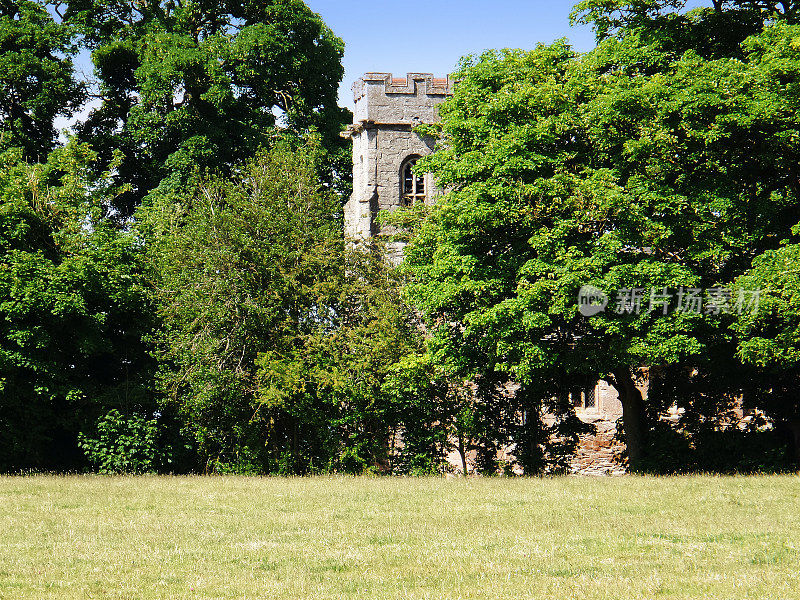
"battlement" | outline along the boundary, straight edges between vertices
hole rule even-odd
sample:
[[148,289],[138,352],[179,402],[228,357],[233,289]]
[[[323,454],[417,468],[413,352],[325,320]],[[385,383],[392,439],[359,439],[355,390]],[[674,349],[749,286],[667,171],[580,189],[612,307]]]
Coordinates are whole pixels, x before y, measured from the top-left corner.
[[405,78],[396,78],[390,73],[367,73],[353,84],[355,105],[354,118],[354,126],[359,127],[364,124],[369,123],[388,125],[413,126],[423,123],[432,123],[438,120],[437,106],[452,94],[455,81],[451,78],[436,78],[430,73],[408,73]]
[[357,103],[366,93],[369,86],[383,86],[383,94],[395,94],[428,95],[446,96],[452,94],[455,81],[449,76],[442,78],[435,78],[432,73],[408,73],[405,78],[396,78],[390,73],[367,73],[353,84],[354,99]]

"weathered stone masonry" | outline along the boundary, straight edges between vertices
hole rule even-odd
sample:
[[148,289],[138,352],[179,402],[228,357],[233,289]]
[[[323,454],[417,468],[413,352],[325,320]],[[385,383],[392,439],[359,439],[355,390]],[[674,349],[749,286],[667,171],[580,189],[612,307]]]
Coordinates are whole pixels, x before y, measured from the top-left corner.
[[[389,73],[367,73],[353,85],[355,105],[354,122],[343,135],[353,140],[353,194],[345,206],[345,233],[351,239],[358,241],[365,240],[379,233],[375,218],[380,210],[392,210],[400,206],[403,195],[402,170],[406,163],[433,151],[434,141],[420,136],[411,130],[415,126],[424,123],[435,123],[438,119],[437,106],[451,94],[453,83],[450,78],[435,78],[429,73],[410,73],[403,79],[394,78]],[[426,202],[432,202],[436,194],[432,177],[424,175]],[[397,243],[389,249],[398,261],[402,248]]]

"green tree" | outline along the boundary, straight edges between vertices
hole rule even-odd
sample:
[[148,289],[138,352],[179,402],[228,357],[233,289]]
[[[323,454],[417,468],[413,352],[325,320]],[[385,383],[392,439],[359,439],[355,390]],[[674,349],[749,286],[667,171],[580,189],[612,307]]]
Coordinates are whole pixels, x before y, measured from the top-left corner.
[[[753,257],[791,235],[787,224],[798,223],[796,138],[798,134],[794,91],[794,27],[778,22],[743,44],[744,59],[706,58],[690,50],[670,60],[648,60],[657,50],[633,37],[608,37],[592,52],[579,57],[562,42],[528,52],[488,53],[466,64],[454,96],[441,107],[441,150],[424,162],[449,192],[422,226],[408,249],[407,262],[416,278],[410,289],[434,333],[436,349],[460,364],[461,374],[472,375],[486,369],[503,372],[523,385],[536,387],[536,399],[557,397],[596,378],[606,378],[621,394],[624,434],[634,467],[646,456],[651,419],[635,380],[643,367],[655,378],[665,366],[700,363],[710,346],[721,347],[732,317],[679,312],[672,297],[666,315],[658,302],[649,310],[650,290],[724,287],[749,268]],[[588,283],[611,294],[609,310],[588,320],[577,313],[578,288]],[[614,313],[614,291],[646,289],[641,311]]]
[[162,1],[134,3],[111,0],[70,0],[64,18],[80,27],[94,61],[103,103],[80,127],[81,138],[90,142],[108,163],[114,150],[121,150],[125,156],[116,172],[119,180],[129,184],[129,189],[114,201],[121,214],[129,216],[144,196],[162,183],[165,190],[175,190],[195,172],[209,169],[223,172],[251,156],[273,138],[278,113],[289,128],[301,132],[316,128],[339,161],[345,144],[337,135],[348,114],[337,106],[337,88],[342,76],[343,42],[300,0],[185,2]]
[[166,199],[145,211],[155,289],[163,328],[160,334],[161,385],[169,403],[179,408],[197,440],[205,469],[294,473],[335,469],[355,472],[385,468],[390,425],[381,384],[390,367],[414,341],[413,330],[385,264],[370,255],[346,250],[340,224],[340,202],[318,181],[319,150],[312,147],[293,150],[281,144],[260,154],[233,182],[215,180],[201,185],[180,205]]
[[96,157],[88,148],[73,141],[64,148],[53,151],[44,165],[22,162],[19,148],[0,154],[0,469],[76,469],[84,463],[77,444],[77,433],[91,428],[98,416],[113,408],[148,412],[154,409],[148,389],[152,366],[143,337],[149,327],[150,313],[141,275],[139,246],[133,236],[113,229],[102,219],[103,207],[113,195],[108,179],[95,181],[90,164]]
[[397,427],[392,469],[394,473],[415,475],[441,473],[447,469],[446,456],[452,450],[456,450],[460,457],[462,473],[468,474],[467,453],[478,448],[476,439],[481,429],[475,405],[476,396],[469,387],[453,384],[457,379],[450,377],[432,358],[431,353],[411,352],[392,365],[391,373],[384,383],[384,390],[392,399],[392,421]]
[[0,150],[16,147],[22,148],[24,159],[43,162],[56,141],[55,120],[58,116],[69,117],[84,101],[84,88],[74,80],[71,56],[75,55],[74,31],[66,25],[55,22],[42,3],[26,0],[3,0],[0,4]]

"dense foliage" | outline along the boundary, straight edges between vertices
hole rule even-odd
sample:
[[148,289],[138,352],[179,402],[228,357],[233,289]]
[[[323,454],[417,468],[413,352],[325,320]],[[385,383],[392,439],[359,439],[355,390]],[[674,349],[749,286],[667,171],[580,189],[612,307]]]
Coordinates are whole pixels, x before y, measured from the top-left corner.
[[35,1],[4,0],[0,4],[0,150],[15,147],[22,149],[24,158],[34,161],[44,161],[56,140],[54,121],[57,116],[70,116],[84,100],[84,88],[74,78],[71,58],[77,50],[74,30],[65,24],[55,22],[42,5]]
[[[633,468],[667,471],[776,469],[800,462],[800,281],[797,264],[800,259],[800,26],[795,2],[714,0],[711,7],[689,10],[678,0],[584,0],[572,17],[595,27],[597,48],[579,55],[564,40],[532,50],[493,51],[463,60],[455,95],[441,106],[441,122],[419,130],[438,137],[438,152],[418,162],[448,191],[433,208],[420,205],[382,217],[410,239],[403,268],[391,269],[380,244],[354,246],[342,236],[342,206],[348,187],[349,151],[338,134],[350,115],[335,104],[344,43],[300,0],[133,3],[115,0],[72,0],[55,5],[7,0],[0,7],[0,471],[209,472],[305,474],[323,472],[429,474],[451,469],[448,457],[485,474],[563,472],[570,467],[580,435],[593,429],[576,416],[575,397],[601,379],[617,389],[623,408],[622,431]],[[586,286],[608,295],[607,309],[589,317],[580,312],[579,291]],[[73,56],[90,51],[97,79],[81,82],[73,73]],[[87,108],[66,140],[57,140],[56,123]],[[705,310],[687,310],[688,290],[699,291]],[[669,408],[683,415],[675,425],[661,419]],[[758,307],[743,302],[753,289],[761,292]]]
[[282,114],[288,126],[297,131],[320,130],[330,151],[344,147],[338,133],[348,114],[335,103],[342,74],[343,44],[301,0],[186,2],[161,1],[133,3],[122,0],[69,0],[64,18],[81,31],[85,45],[91,49],[102,103],[80,127],[80,138],[90,142],[107,162],[116,149],[125,154],[117,169],[117,178],[129,185],[127,191],[114,199],[115,208],[129,216],[144,196],[160,185],[167,191],[174,191],[194,173],[205,170],[224,171],[250,157],[273,136],[276,114]]
[[0,468],[77,468],[83,461],[76,444],[76,433],[92,426],[96,418],[114,406],[127,412],[152,409],[149,375],[150,363],[143,339],[152,318],[134,237],[110,227],[102,218],[103,200],[113,193],[106,181],[93,178],[91,164],[97,157],[86,146],[73,143],[52,153],[47,163],[31,165],[21,161],[19,152],[10,150],[0,156],[0,371]]
[[155,204],[145,220],[155,240],[149,251],[162,327],[157,336],[161,369],[159,380],[168,401],[185,415],[205,470],[264,471],[293,473],[336,468],[358,471],[378,466],[386,459],[387,402],[380,386],[391,365],[413,346],[414,332],[384,264],[377,258],[346,250],[338,218],[339,200],[320,185],[315,162],[319,156],[313,147],[292,151],[282,145],[260,155],[233,181],[215,180],[200,186],[184,204]]
[[[651,291],[728,288],[753,265],[756,257],[794,239],[792,226],[800,221],[797,181],[798,100],[796,43],[800,30],[780,19],[743,41],[733,56],[701,55],[707,41],[693,37],[692,27],[715,14],[711,9],[684,15],[652,15],[638,2],[625,11],[620,3],[586,3],[582,6],[598,26],[600,41],[595,51],[578,56],[563,41],[531,51],[490,52],[465,63],[455,96],[442,107],[442,125],[428,130],[441,136],[445,148],[425,161],[442,184],[452,190],[420,228],[409,249],[407,265],[417,278],[409,291],[434,330],[433,351],[456,364],[464,377],[475,377],[490,369],[536,390],[531,397],[539,403],[564,394],[578,382],[605,379],[617,388],[623,405],[625,437],[632,462],[645,464],[649,436],[668,388],[654,379],[680,380],[680,372],[716,378],[710,393],[720,404],[742,396],[752,406],[768,410],[764,396],[777,394],[772,373],[744,371],[750,378],[717,376],[737,369],[755,342],[739,320],[740,354],[736,356],[736,320],[732,314],[701,314],[681,309],[675,296],[652,298]],[[609,309],[589,319],[578,313],[578,291],[588,284],[611,295]],[[633,288],[646,291],[640,306],[611,310]],[[649,374],[652,406],[648,406],[635,382]],[[668,398],[689,411],[695,408],[681,393]],[[623,21],[606,22],[612,6],[622,11]],[[769,259],[756,259],[755,279]],[[661,18],[684,25],[664,29]],[[781,422],[787,411],[769,410]],[[782,404],[797,402],[785,393]]]
[[100,473],[108,474],[119,473],[132,473],[136,474],[156,472],[160,466],[168,466],[171,454],[158,444],[159,432],[159,422],[155,419],[147,419],[137,414],[126,417],[113,408],[97,422],[97,437],[88,437],[84,433],[79,434],[79,443],[93,467]]

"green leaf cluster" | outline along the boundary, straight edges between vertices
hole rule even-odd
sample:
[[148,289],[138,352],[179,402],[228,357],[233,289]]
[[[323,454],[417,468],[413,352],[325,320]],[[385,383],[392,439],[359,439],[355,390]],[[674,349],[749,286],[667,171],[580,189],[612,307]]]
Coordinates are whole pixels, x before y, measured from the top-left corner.
[[44,3],[27,0],[4,0],[0,5],[0,151],[15,147],[22,148],[25,159],[43,162],[56,143],[55,117],[69,117],[79,108],[85,98],[85,88],[74,79],[72,59],[77,50],[74,29],[62,23],[57,23],[49,14]]
[[[206,171],[227,173],[272,141],[277,123],[298,132],[320,131],[329,150],[342,154],[345,142],[337,136],[349,114],[336,105],[338,85],[342,77],[343,42],[300,0],[185,2],[164,1],[135,3],[113,0],[69,0],[64,20],[80,29],[85,44],[91,49],[102,102],[79,127],[81,139],[90,142],[106,162],[117,149],[125,155],[115,174],[130,188],[115,200],[115,208],[127,217],[148,193],[160,187],[161,192],[178,190],[192,178]],[[341,157],[330,161],[336,166]]]
[[98,412],[112,407],[145,408],[150,405],[147,376],[151,365],[142,338],[152,320],[135,237],[118,232],[101,219],[103,204],[110,195],[110,182],[93,178],[91,164],[97,157],[87,146],[73,142],[51,154],[46,164],[29,164],[20,160],[20,151],[10,150],[0,155],[0,406],[2,410],[0,445],[0,468],[76,468],[82,461],[75,442],[77,433],[93,424]]
[[[681,52],[667,53],[660,41],[643,37],[641,22],[615,24],[616,36],[603,31],[597,49],[579,56],[563,41],[529,51],[488,52],[464,61],[456,93],[441,107],[440,150],[422,162],[449,192],[419,228],[407,251],[407,268],[414,278],[408,293],[424,314],[433,334],[430,350],[467,379],[498,373],[529,388],[540,402],[604,377],[620,391],[629,451],[638,456],[645,451],[647,409],[632,384],[642,373],[657,376],[661,369],[702,365],[723,346],[731,349],[733,316],[678,312],[674,297],[666,310],[649,310],[650,290],[729,286],[752,265],[755,258],[794,237],[790,227],[799,221],[796,140],[800,138],[797,97],[798,27],[780,19],[743,41],[735,56],[705,56],[686,42]],[[578,290],[589,284],[610,294],[609,310],[589,320],[578,313]],[[634,287],[646,290],[641,312],[614,313],[617,292]],[[636,18],[658,27],[648,10]],[[736,359],[729,353],[724,363],[735,369]],[[586,3],[605,10],[614,3]]]
[[380,389],[389,369],[414,343],[415,333],[392,276],[380,257],[346,249],[337,215],[341,204],[318,180],[318,151],[313,145],[296,150],[281,144],[259,154],[234,180],[213,179],[197,187],[195,194],[180,205],[168,200],[152,205],[145,220],[154,241],[148,251],[162,328],[158,335],[161,389],[186,418],[208,470],[250,469],[292,473],[334,469],[354,471],[383,467],[387,451],[384,445],[388,428],[389,399]]

